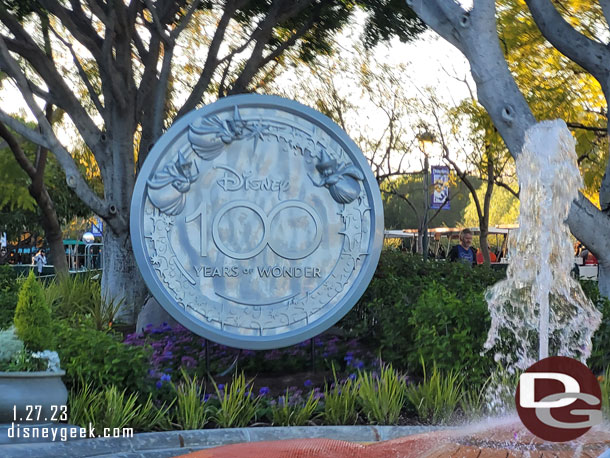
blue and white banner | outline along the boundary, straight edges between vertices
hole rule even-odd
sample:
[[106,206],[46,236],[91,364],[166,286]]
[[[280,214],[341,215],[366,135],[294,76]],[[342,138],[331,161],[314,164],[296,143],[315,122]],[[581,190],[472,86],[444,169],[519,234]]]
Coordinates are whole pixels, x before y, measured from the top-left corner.
[[449,175],[450,171],[448,166],[431,166],[431,176],[433,188],[433,193],[431,199],[431,203],[430,208],[435,209],[441,208],[445,210],[450,210],[449,191]]
[[102,237],[103,233],[103,221],[100,217],[96,217],[94,222],[92,224],[91,229],[91,233],[96,237]]

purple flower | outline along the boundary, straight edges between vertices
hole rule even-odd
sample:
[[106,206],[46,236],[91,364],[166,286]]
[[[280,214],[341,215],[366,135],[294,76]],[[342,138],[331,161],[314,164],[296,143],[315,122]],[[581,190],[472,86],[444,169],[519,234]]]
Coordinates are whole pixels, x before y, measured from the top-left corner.
[[354,373],[353,373],[349,375],[349,380],[350,378],[353,382],[356,378],[356,374]]
[[305,387],[309,387],[312,386],[312,383],[310,379],[306,379],[308,380],[305,380],[304,385]]
[[195,367],[197,364],[196,360],[193,358],[189,356],[183,356],[181,359],[181,363],[185,365],[187,367]]
[[203,402],[207,402],[210,398],[211,395],[209,394],[205,394],[204,397]]
[[364,365],[364,362],[362,361],[358,361],[360,362],[356,363],[354,367],[357,369],[363,369]]
[[162,387],[163,383],[161,381],[157,381],[156,384],[155,383],[157,389],[160,389]]
[[219,390],[223,390],[225,386],[224,384],[219,384],[217,385],[218,389]]
[[168,374],[163,374],[160,379],[162,381],[170,382],[169,381],[171,380],[171,376]]
[[265,395],[269,394],[270,390],[268,387],[261,387],[259,391],[259,395],[261,396],[265,396]]

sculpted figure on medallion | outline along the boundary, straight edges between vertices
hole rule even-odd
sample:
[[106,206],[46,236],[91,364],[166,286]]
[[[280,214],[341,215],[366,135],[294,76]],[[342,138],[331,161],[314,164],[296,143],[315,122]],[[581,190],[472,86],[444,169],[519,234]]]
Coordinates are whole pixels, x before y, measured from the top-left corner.
[[183,325],[209,339],[235,347],[257,349],[279,347],[302,341],[317,334],[341,318],[358,300],[373,275],[382,245],[383,219],[379,189],[362,153],[340,128],[326,117],[295,102],[271,96],[245,95],[226,98],[183,117],[160,140],[150,152],[138,177],[132,203],[131,227],[136,259],[149,288],[163,307]]

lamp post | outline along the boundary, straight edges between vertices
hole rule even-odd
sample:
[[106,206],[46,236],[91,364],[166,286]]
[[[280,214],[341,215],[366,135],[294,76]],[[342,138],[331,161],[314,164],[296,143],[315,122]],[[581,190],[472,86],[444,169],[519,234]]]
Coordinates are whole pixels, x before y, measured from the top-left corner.
[[424,127],[417,137],[420,149],[424,155],[424,206],[423,225],[422,244],[423,258],[425,262],[428,258],[428,246],[429,242],[428,237],[428,213],[430,204],[429,187],[429,160],[426,148],[427,146],[435,141],[435,136]]

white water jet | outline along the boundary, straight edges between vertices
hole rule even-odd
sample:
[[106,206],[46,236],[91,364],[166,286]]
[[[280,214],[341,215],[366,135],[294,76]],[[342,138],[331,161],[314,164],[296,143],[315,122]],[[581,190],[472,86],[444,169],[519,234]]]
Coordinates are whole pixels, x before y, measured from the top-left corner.
[[524,370],[537,361],[551,355],[574,357],[585,363],[591,352],[591,338],[601,321],[601,314],[583,292],[578,282],[569,275],[575,259],[569,230],[565,222],[572,202],[577,196],[582,183],[577,163],[574,139],[563,120],[539,122],[526,132],[524,147],[516,162],[520,188],[520,206],[519,229],[510,233],[507,278],[491,287],[486,294],[491,317],[491,327],[484,348],[494,350],[495,358],[511,373],[519,369]]

